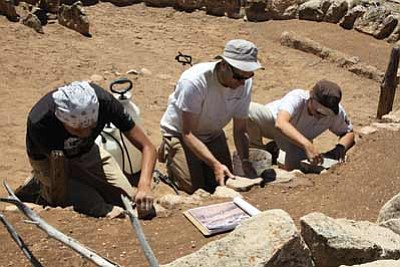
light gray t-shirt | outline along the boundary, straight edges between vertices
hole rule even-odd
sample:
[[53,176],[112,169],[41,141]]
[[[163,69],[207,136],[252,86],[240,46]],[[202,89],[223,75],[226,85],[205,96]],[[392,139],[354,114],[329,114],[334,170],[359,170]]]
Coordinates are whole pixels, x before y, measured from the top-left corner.
[[176,86],[175,90],[169,97],[167,109],[164,114],[161,120],[161,130],[164,136],[180,136],[182,129],[182,111],[193,113],[198,115],[198,122],[193,132],[202,142],[207,142],[212,140],[221,134],[222,130],[229,122],[233,118],[247,118],[251,95],[252,79],[246,80],[244,85],[234,89],[222,86],[218,81],[215,70],[217,62],[207,62],[198,64],[185,71],[181,76]]
[[317,118],[309,114],[307,106],[307,101],[310,97],[309,91],[300,89],[295,89],[290,92],[280,99],[267,104],[265,105],[271,112],[275,120],[276,120],[278,112],[282,110],[287,111],[291,116],[290,123],[303,135],[310,140],[312,140],[328,129],[338,136],[341,136],[353,130],[352,125],[348,118],[346,113],[342,106],[339,103],[339,113],[334,116],[328,116],[320,118]]

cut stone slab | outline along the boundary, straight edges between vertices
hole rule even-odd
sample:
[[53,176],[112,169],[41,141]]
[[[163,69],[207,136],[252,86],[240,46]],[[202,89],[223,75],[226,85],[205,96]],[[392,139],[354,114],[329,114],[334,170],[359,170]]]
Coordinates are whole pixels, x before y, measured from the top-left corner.
[[315,212],[307,215],[300,219],[302,236],[312,253],[316,266],[333,267],[344,265],[349,265],[360,264],[382,259],[400,259],[400,236],[388,229],[366,221],[355,221],[344,219],[334,219],[323,214]]
[[157,200],[158,203],[165,208],[170,209],[174,209],[177,205],[184,204],[190,204],[199,205],[201,202],[198,200],[191,197],[178,195],[174,195],[168,194],[170,195],[166,195]]
[[379,223],[392,219],[400,219],[400,193],[399,193],[389,200],[381,209],[378,216],[377,222]]
[[385,227],[400,235],[400,219],[389,219],[389,220],[379,223],[380,226]]
[[361,137],[364,136],[372,134],[378,131],[379,130],[375,127],[371,126],[364,126],[366,127],[362,127],[358,132],[358,133]]
[[229,198],[242,197],[240,193],[239,193],[233,189],[229,188],[225,186],[218,186],[215,191],[212,195],[212,197],[217,198]]
[[377,128],[379,129],[383,129],[393,131],[399,131],[400,129],[400,123],[372,123],[372,126]]
[[[358,265],[352,265],[352,267],[399,267],[400,265],[400,261],[398,260],[379,260],[381,261],[376,261],[369,263]],[[346,267],[349,265],[342,265],[339,267]]]
[[236,179],[229,179],[227,180],[226,185],[227,187],[239,192],[246,192],[250,190],[252,188],[261,184],[262,184],[263,180],[263,179],[259,177],[257,178],[248,178],[244,177],[236,176]]
[[163,266],[166,267],[201,267],[211,266],[248,267],[259,266],[276,267],[280,266],[291,267],[310,267],[314,266],[310,256],[310,252],[299,234],[293,221],[287,213],[282,210],[270,210],[261,213],[249,219],[244,221],[231,233],[222,239],[208,243],[198,251]]
[[387,123],[400,123],[400,110],[396,110],[398,111],[393,111],[388,114],[382,116],[382,121],[386,122]]

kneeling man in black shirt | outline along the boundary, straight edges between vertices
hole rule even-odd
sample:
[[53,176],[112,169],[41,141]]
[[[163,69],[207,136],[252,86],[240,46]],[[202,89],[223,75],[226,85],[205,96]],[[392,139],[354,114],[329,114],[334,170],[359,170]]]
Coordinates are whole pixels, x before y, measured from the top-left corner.
[[[40,99],[34,106],[28,115],[26,140],[27,146],[27,151],[33,171],[34,177],[40,184],[41,197],[49,204],[55,206],[62,206],[73,205],[75,209],[83,213],[94,216],[105,216],[115,212],[122,204],[120,197],[121,194],[131,197],[140,209],[145,211],[152,209],[153,197],[151,191],[151,183],[156,157],[155,147],[141,129],[124,109],[121,103],[109,93],[97,85],[84,81],[80,81],[65,85],[49,93]],[[107,123],[113,123],[127,138],[132,144],[142,152],[141,173],[137,188],[132,187],[128,180],[110,153],[95,144],[95,140]],[[57,176],[57,171],[51,158],[55,151],[62,151],[65,159],[63,166],[62,175]]]

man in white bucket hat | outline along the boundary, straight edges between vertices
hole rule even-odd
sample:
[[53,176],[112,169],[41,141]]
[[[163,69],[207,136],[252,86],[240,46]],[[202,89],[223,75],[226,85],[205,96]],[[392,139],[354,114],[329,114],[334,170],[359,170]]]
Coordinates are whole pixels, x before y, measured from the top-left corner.
[[[156,149],[142,130],[125,110],[121,103],[109,93],[96,84],[83,81],[76,81],[58,88],[42,97],[34,106],[28,115],[26,140],[27,152],[33,171],[34,178],[40,185],[40,195],[46,204],[53,206],[67,206],[72,205],[78,211],[93,216],[114,216],[122,212],[121,194],[129,197],[136,202],[139,210],[148,211],[152,209],[153,198],[151,190],[152,175],[156,159]],[[132,187],[130,183],[111,154],[95,144],[95,140],[107,123],[113,123],[142,153],[142,167],[137,188]],[[62,155],[61,164],[55,164],[53,158],[54,151]]]
[[224,185],[226,178],[234,178],[232,171],[232,163],[229,150],[223,129],[233,118],[233,134],[236,148],[243,164],[245,175],[252,176],[255,172],[248,158],[247,120],[254,72],[262,67],[257,58],[258,50],[254,44],[246,40],[238,39],[229,41],[226,45],[222,54],[216,57],[220,61],[201,63],[196,65],[185,71],[178,81],[174,92],[170,95],[167,109],[161,120],[161,129],[163,136],[163,141],[159,151],[159,161],[166,161],[167,168],[169,176],[177,183],[179,189],[191,193],[200,188],[213,192],[218,185]]

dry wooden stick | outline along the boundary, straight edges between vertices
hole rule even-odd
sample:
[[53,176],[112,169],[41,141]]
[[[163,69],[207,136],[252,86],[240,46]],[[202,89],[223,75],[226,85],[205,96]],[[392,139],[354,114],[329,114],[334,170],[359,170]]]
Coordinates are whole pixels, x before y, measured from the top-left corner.
[[159,267],[159,264],[150,246],[146,240],[138,219],[133,210],[131,201],[125,196],[121,194],[121,198],[125,207],[132,224],[144,253],[149,263],[150,267]]
[[4,180],[3,184],[10,195],[6,198],[0,198],[0,201],[10,203],[16,205],[21,212],[33,222],[34,222],[36,226],[48,234],[50,237],[55,239],[70,247],[82,256],[86,258],[94,263],[98,266],[105,267],[119,267],[119,265],[103,257],[98,255],[92,250],[84,246],[77,241],[70,237],[62,233],[56,229],[41,218],[33,211],[16,197],[13,191]]
[[4,215],[0,212],[0,220],[4,225],[11,236],[23,253],[28,259],[34,267],[43,267],[43,265],[39,262],[26,245],[23,240],[19,235],[10,222],[6,219]]
[[397,76],[400,54],[400,48],[394,47],[391,52],[389,63],[383,80],[381,84],[381,90],[380,94],[378,107],[377,112],[377,119],[381,119],[383,115],[385,115],[392,111],[397,86],[399,82],[399,78]]

